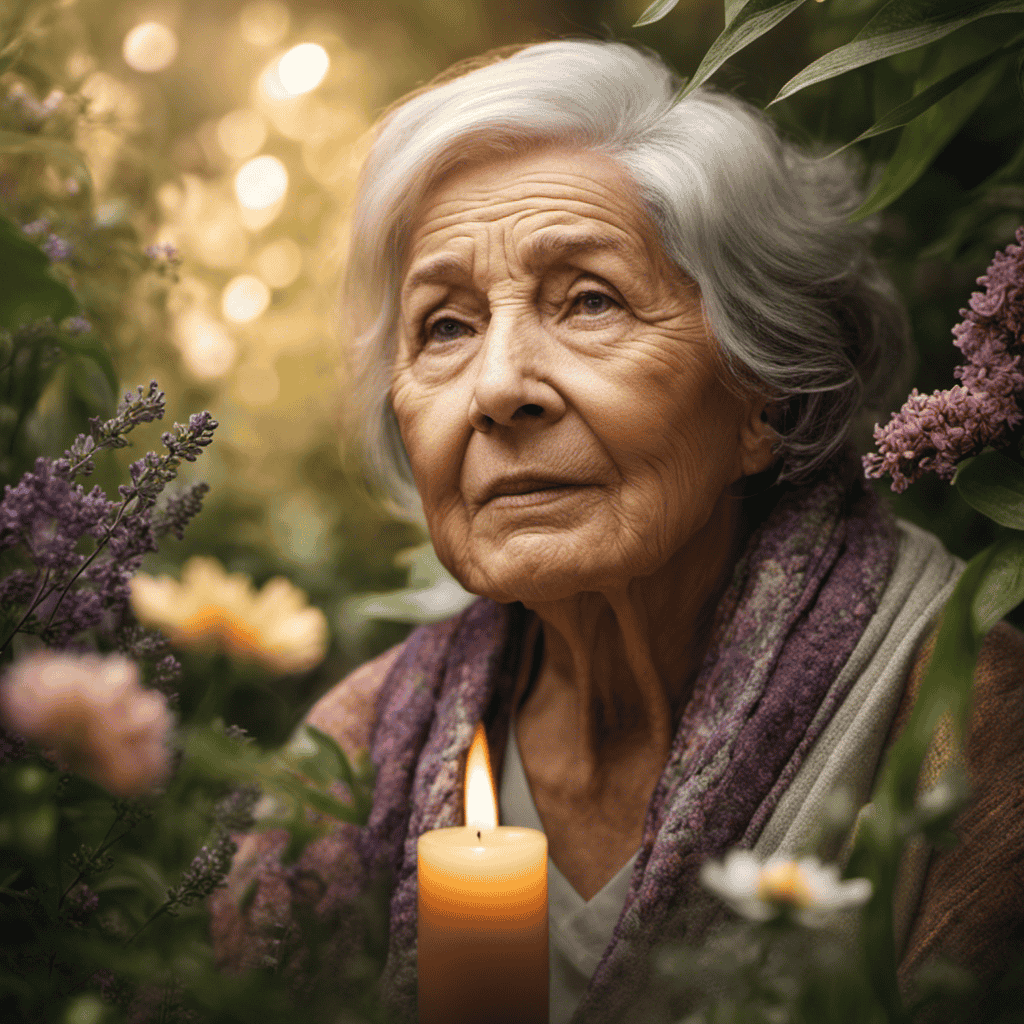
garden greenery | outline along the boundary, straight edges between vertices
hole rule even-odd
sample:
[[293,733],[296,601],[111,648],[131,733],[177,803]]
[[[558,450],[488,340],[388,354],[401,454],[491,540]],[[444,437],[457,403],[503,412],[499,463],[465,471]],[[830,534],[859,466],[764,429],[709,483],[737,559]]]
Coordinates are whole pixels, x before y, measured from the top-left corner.
[[[163,448],[131,463],[127,482],[87,489],[78,478],[115,480],[113,453],[164,413],[165,398],[154,382],[116,400],[123,348],[166,329],[166,289],[178,272],[174,251],[144,247],[140,232],[153,206],[152,187],[125,150],[111,172],[131,181],[114,195],[94,182],[81,147],[82,129],[97,122],[64,74],[68,25],[67,4],[19,1],[0,10],[0,483],[0,659],[9,727],[0,743],[0,1020],[37,1024],[113,1024],[118,1021],[211,1022],[387,1021],[374,988],[387,947],[387,887],[352,905],[348,919],[357,950],[335,973],[336,989],[293,994],[278,963],[237,976],[215,970],[204,900],[224,880],[240,831],[279,828],[290,834],[283,859],[293,861],[328,828],[367,821],[374,782],[368,764],[353,766],[330,736],[302,726],[284,746],[263,745],[238,726],[231,690],[254,676],[227,653],[196,659],[134,621],[128,580],[164,538],[181,538],[207,493],[202,482],[167,493],[182,463],[197,460],[212,439],[216,422],[205,412],[163,434]],[[766,104],[784,128],[826,152],[853,147],[862,154],[868,195],[855,217],[879,216],[895,275],[906,291],[915,267],[996,258],[973,298],[944,282],[943,302],[968,303],[955,337],[966,362],[954,387],[912,397],[890,425],[875,430],[879,452],[865,460],[869,472],[890,474],[897,490],[929,471],[951,480],[953,493],[984,520],[985,547],[971,558],[943,614],[935,650],[910,721],[890,752],[867,813],[859,818],[843,880],[815,861],[711,868],[708,883],[738,912],[738,920],[698,950],[670,946],[658,955],[659,1009],[664,1021],[909,1023],[938,1006],[946,1016],[970,1009],[976,1020],[1010,1020],[1024,998],[1024,963],[990,992],[948,965],[919,977],[910,1003],[897,986],[891,907],[897,867],[909,843],[949,844],[952,823],[968,797],[962,777],[951,773],[927,794],[917,791],[920,768],[939,720],[949,715],[964,735],[974,664],[987,631],[1024,601],[1024,447],[1016,351],[1024,341],[1024,257],[1010,240],[1024,217],[1024,149],[1017,110],[1024,57],[1024,4],[1019,0],[823,0],[724,0],[724,29],[683,88],[696,89],[788,18],[804,18],[815,54]],[[363,599],[368,615],[429,622],[467,600],[419,550],[408,595]],[[954,189],[938,168],[952,141],[990,121],[997,133],[982,176],[966,188]],[[827,913],[846,892],[860,928],[830,928]],[[137,753],[140,773],[110,772],[112,742]],[[658,0],[637,22],[638,36],[671,13],[678,0]],[[75,698],[46,703],[56,680],[80,679]],[[849,831],[850,815],[839,804],[825,842]],[[310,922],[301,944],[315,953],[319,937]],[[946,347],[952,320],[934,329]]]

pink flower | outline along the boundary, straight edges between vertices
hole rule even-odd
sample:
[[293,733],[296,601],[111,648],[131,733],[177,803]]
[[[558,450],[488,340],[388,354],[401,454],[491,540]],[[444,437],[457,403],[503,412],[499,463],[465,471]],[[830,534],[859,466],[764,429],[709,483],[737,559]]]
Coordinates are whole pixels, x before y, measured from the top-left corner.
[[140,687],[137,665],[122,656],[71,655],[40,652],[24,658],[11,667],[0,685],[0,715],[9,729],[39,743],[63,765],[96,782],[118,796],[138,796],[166,779],[170,758],[165,739],[172,720],[163,694]]
[[967,358],[967,363],[953,371],[962,384],[924,396],[915,391],[885,427],[876,426],[873,437],[879,452],[865,455],[863,463],[867,477],[892,476],[892,489],[899,493],[928,470],[947,480],[953,477],[957,463],[989,445],[998,446],[1024,419],[1018,400],[1024,395],[1024,369],[1021,364],[1024,353],[1024,226],[1016,232],[1017,243],[996,254],[986,273],[977,282],[986,290],[972,294],[968,308],[960,311],[964,320],[953,329],[956,344]]

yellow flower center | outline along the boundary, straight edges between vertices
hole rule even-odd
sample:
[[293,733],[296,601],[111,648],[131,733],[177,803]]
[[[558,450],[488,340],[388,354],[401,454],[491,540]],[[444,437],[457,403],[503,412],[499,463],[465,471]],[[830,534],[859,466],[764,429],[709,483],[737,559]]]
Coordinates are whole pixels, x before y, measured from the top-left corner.
[[758,897],[765,901],[801,907],[809,906],[813,901],[813,895],[804,873],[796,862],[788,861],[774,865],[761,872],[758,884]]

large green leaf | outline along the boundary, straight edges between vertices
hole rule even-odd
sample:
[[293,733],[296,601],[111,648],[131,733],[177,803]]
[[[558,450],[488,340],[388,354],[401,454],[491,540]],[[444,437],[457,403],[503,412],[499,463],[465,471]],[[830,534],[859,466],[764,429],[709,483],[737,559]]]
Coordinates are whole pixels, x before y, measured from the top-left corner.
[[960,495],[970,506],[1001,525],[1017,530],[1024,530],[1024,466],[993,450],[961,463],[955,478],[955,485]]
[[79,306],[69,288],[49,276],[49,261],[44,253],[27,239],[15,224],[0,215],[0,329],[11,330],[48,316],[57,321],[75,312]]
[[982,18],[1003,14],[1024,14],[1024,0],[903,0],[890,0],[849,43],[831,51],[809,65],[786,83],[772,102],[776,103],[809,86],[896,54],[919,48],[941,39],[960,28]]
[[635,28],[645,26],[661,20],[677,6],[678,0],[655,0],[643,13],[633,26]]
[[691,80],[680,93],[681,99],[706,81],[727,60],[769,31],[807,0],[747,0],[709,49]]
[[724,23],[727,28],[731,23],[747,1],[748,0],[724,0]]
[[971,624],[976,638],[983,638],[993,626],[1024,601],[1024,534],[1014,532],[1002,538],[995,545],[984,579],[971,604]]
[[886,207],[914,184],[982,102],[1004,73],[1008,58],[1004,57],[995,61],[988,69],[965,82],[904,127],[899,143],[874,191],[852,216],[852,220],[860,220]]
[[906,125],[947,95],[986,69],[993,60],[1016,52],[1024,36],[1023,32],[1014,37],[1011,42],[1001,46],[997,45],[989,52],[927,86],[911,98],[895,106],[868,128],[843,146],[833,152],[833,156],[859,142]]

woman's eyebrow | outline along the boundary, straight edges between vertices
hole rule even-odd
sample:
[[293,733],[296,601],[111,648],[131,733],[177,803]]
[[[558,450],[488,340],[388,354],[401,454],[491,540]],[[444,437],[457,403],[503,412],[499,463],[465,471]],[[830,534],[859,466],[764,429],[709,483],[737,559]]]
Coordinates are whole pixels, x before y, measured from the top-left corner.
[[631,249],[629,243],[619,235],[552,229],[548,229],[538,233],[524,244],[524,262],[531,267],[543,266],[584,253],[602,251],[625,252]]
[[[630,244],[621,236],[549,229],[541,232],[524,243],[523,262],[532,269],[547,266],[555,262],[588,252],[612,251],[622,253],[630,250]],[[473,272],[462,257],[448,253],[439,253],[422,261],[411,269],[402,288],[403,298],[422,285],[459,283],[469,285]]]
[[426,259],[411,269],[402,288],[402,294],[406,295],[421,285],[458,282],[467,284],[471,276],[471,271],[464,260],[456,255],[441,253]]

